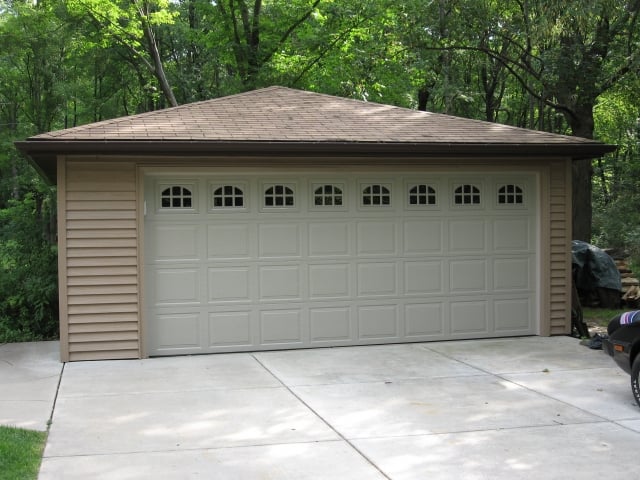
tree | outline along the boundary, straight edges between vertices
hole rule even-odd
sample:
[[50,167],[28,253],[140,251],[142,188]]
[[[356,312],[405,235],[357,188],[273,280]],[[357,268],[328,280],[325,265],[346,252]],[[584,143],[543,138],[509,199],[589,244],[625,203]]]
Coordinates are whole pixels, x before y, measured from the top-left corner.
[[90,19],[94,28],[99,31],[102,36],[103,41],[120,45],[126,48],[132,56],[131,62],[140,61],[156,79],[162,92],[169,105],[174,106],[178,104],[165,71],[164,62],[160,52],[156,31],[161,25],[172,24],[175,20],[176,12],[170,9],[170,0],[70,0],[66,3],[69,13],[79,22],[86,18]]
[[227,41],[233,54],[235,70],[242,84],[242,88],[247,90],[255,88],[260,82],[260,76],[264,67],[268,64],[277,52],[284,48],[294,32],[314,14],[321,0],[298,0],[286,2],[255,0],[250,4],[245,0],[219,0],[216,4],[227,37]]
[[[638,25],[640,1],[615,2],[608,0],[551,1],[545,0],[518,0],[503,3],[502,23],[492,26],[491,34],[503,44],[507,41],[509,48],[498,49],[491,45],[481,46],[479,50],[503,64],[518,80],[532,97],[562,114],[574,135],[586,138],[594,138],[594,110],[599,98],[626,77],[640,72],[640,29]],[[589,159],[574,161],[573,230],[574,238],[589,241],[591,236],[591,163]]]

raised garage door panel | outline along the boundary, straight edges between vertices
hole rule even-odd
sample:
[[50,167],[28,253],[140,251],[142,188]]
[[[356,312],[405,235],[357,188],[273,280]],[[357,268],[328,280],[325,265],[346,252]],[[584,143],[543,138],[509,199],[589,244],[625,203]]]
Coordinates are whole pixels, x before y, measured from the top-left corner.
[[257,178],[246,175],[147,176],[145,182],[145,279],[147,352],[154,355],[387,343],[531,334],[536,332],[536,184],[534,175],[476,175],[458,178],[452,175],[386,176],[347,175],[334,178],[269,174]]

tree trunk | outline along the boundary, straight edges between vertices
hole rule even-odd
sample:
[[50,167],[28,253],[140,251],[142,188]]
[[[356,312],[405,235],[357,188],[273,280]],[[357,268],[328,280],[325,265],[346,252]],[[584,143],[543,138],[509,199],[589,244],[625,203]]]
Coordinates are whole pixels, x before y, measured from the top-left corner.
[[575,160],[572,165],[572,200],[573,204],[572,215],[572,238],[576,240],[581,240],[587,242],[591,242],[592,216],[592,206],[591,202],[592,184],[592,177],[593,171],[590,158],[585,160]]
[[[591,242],[592,224],[592,179],[593,171],[591,158],[582,160],[575,160],[572,165],[572,238],[576,240],[581,240],[587,242]],[[593,105],[587,105],[577,109],[571,114],[565,115],[572,129],[573,135],[579,137],[592,139],[594,130]]]
[[152,58],[154,68],[153,72],[158,80],[162,91],[165,97],[172,107],[179,106],[165,73],[155,37],[150,25],[144,17],[142,20],[144,34],[148,44],[149,52]]

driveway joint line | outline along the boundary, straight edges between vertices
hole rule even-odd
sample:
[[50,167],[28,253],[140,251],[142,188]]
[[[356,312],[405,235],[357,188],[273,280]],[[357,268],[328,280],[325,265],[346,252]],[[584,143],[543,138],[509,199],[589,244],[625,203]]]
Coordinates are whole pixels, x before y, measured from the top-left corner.
[[52,424],[56,406],[59,398],[61,384],[66,365],[63,361],[54,395],[53,402],[49,417],[46,424],[47,428],[47,442],[48,440],[48,434]]
[[[509,383],[546,398],[560,403],[567,406],[578,410],[592,416],[600,419],[604,422],[612,423],[616,420],[609,419],[599,414],[590,411],[545,393],[529,387],[504,376],[502,375],[513,375],[513,373],[504,373],[502,374],[491,372],[485,369],[467,362],[441,352],[434,351],[436,352],[451,360],[459,362],[465,365],[478,370],[501,380]],[[434,352],[429,347],[424,347]],[[543,373],[541,372],[529,372],[532,373]],[[601,423],[599,422],[587,422],[590,423]],[[576,370],[578,373],[580,370]]]
[[388,480],[393,480],[380,467],[353,443],[332,425],[297,394],[270,369],[253,354],[250,355],[255,359],[255,361],[259,364],[271,375],[295,398],[318,418],[342,440],[348,445],[369,464],[379,472],[382,476]]
[[81,453],[71,454],[43,455],[43,458],[52,459],[76,458],[89,457],[107,457],[116,455],[123,456],[133,455],[156,454],[192,452],[202,452],[241,449],[294,445],[303,445],[325,443],[339,443],[342,439],[328,439],[326,440],[314,440],[294,442],[261,443],[223,446],[193,447],[165,449],[117,451]]

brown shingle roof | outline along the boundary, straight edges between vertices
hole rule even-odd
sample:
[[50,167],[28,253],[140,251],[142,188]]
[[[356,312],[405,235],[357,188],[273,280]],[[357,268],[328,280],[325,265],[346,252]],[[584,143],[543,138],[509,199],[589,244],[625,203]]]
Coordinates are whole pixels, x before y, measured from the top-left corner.
[[133,140],[252,141],[320,142],[465,143],[581,143],[587,140],[455,117],[360,101],[280,87],[270,87],[249,92],[147,113],[104,121],[39,135],[31,139],[56,139],[72,141],[101,140]]
[[281,87],[270,87],[249,92],[127,117],[113,119],[35,136],[17,144],[20,149],[30,154],[42,168],[47,158],[59,153],[102,153],[197,154],[201,155],[232,152],[275,153],[288,149],[299,154],[313,146],[313,150],[348,153],[395,153],[467,155],[498,154],[498,150],[518,155],[544,154],[563,154],[573,156],[598,156],[614,148],[591,140],[524,129],[498,124],[342,98]]

